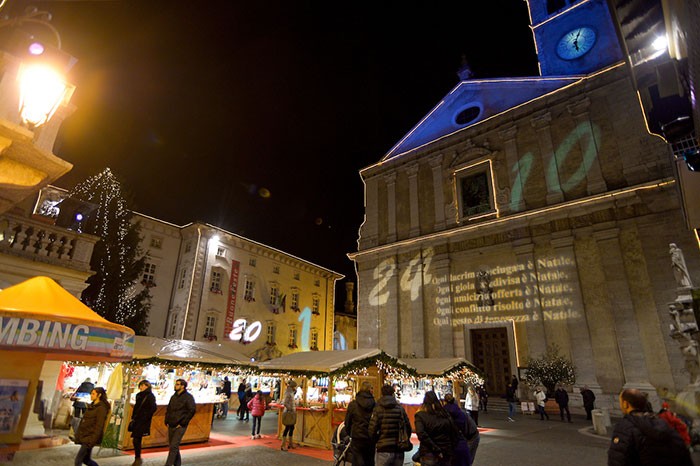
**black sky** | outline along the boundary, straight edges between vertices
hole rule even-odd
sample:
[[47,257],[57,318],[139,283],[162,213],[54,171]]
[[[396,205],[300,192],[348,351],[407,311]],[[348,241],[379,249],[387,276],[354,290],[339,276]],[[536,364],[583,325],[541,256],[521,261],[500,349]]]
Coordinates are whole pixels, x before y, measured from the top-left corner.
[[360,1],[356,2],[215,0],[39,1],[10,0],[2,13],[15,16],[30,4],[53,13],[52,23],[60,31],[64,49],[79,59],[69,78],[77,87],[72,101],[78,109],[64,124],[54,152],[75,165],[73,170],[54,184],[68,188],[108,166],[116,173],[132,196],[132,209],[179,225],[200,219],[353,277],[355,272],[345,253],[356,250],[357,231],[363,217],[363,189],[358,170],[377,161],[457,84],[456,70],[464,53],[477,77],[537,75],[537,67],[526,4],[523,0],[438,2]]

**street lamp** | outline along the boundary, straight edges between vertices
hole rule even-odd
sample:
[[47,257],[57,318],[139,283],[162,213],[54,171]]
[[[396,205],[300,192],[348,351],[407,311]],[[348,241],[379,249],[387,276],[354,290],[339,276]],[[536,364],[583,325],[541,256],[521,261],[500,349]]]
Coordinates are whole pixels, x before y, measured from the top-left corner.
[[66,99],[68,87],[60,75],[48,66],[36,64],[32,65],[20,65],[18,80],[20,84],[20,92],[19,109],[22,122],[31,129],[46,123],[53,115],[56,110]]

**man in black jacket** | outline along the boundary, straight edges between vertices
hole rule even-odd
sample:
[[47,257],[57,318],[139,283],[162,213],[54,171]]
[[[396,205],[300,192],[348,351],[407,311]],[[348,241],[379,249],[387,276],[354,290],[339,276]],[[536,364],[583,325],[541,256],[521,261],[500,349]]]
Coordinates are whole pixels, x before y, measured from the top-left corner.
[[166,466],[181,466],[181,456],[179,450],[180,443],[185,433],[187,427],[190,421],[194,417],[196,410],[196,406],[194,398],[186,389],[188,383],[183,379],[178,379],[175,383],[175,391],[170,400],[166,412],[165,423],[168,427],[169,454],[166,460]]
[[368,431],[372,440],[376,442],[376,466],[385,466],[404,463],[404,450],[399,448],[398,441],[401,425],[409,439],[412,431],[408,417],[404,409],[395,399],[393,386],[383,385],[381,389],[381,395],[373,411],[369,424]]
[[619,399],[621,409],[625,415],[623,419],[616,424],[608,452],[608,466],[693,466],[690,454],[683,441],[676,431],[669,427],[667,423],[650,412],[646,412],[647,398],[643,392],[635,389],[626,389],[621,392]]
[[554,395],[555,400],[559,407],[561,420],[563,423],[564,419],[564,412],[566,412],[567,418],[569,423],[573,423],[572,422],[570,411],[568,406],[569,400],[568,394],[564,388],[560,385],[558,385]]
[[361,385],[361,387],[353,401],[349,404],[345,419],[345,426],[351,437],[351,442],[350,447],[353,460],[353,466],[375,466],[374,462],[375,444],[369,433],[369,423],[375,405],[375,401],[372,393],[373,387],[370,382],[365,381]]

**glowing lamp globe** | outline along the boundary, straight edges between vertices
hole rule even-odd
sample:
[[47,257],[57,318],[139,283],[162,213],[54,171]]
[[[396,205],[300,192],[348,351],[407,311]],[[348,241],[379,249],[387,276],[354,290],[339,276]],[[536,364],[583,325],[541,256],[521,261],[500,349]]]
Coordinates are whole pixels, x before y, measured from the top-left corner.
[[21,67],[19,75],[20,89],[20,102],[19,109],[23,123],[31,128],[37,127],[45,123],[49,120],[66,96],[67,86],[61,75],[44,65],[34,64]]

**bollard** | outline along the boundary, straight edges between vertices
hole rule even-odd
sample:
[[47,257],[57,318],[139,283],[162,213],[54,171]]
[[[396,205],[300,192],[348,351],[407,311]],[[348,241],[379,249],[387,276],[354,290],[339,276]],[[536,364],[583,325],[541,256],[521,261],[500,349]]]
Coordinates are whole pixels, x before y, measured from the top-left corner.
[[607,428],[611,426],[611,423],[609,413],[606,409],[593,409],[592,412],[592,420],[595,433],[604,436],[608,435]]

